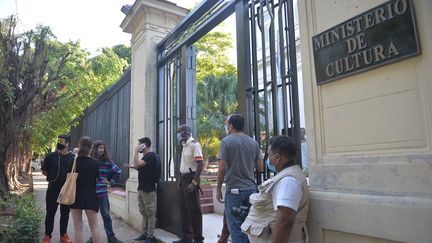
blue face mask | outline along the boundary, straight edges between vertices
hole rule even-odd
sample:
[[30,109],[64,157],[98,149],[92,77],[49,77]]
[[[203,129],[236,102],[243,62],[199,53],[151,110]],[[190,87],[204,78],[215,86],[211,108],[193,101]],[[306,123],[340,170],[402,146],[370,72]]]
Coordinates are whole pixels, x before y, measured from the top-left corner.
[[267,158],[266,163],[267,169],[272,172],[276,172],[275,166],[271,164],[270,160]]
[[177,140],[180,145],[183,139],[182,133],[177,133]]

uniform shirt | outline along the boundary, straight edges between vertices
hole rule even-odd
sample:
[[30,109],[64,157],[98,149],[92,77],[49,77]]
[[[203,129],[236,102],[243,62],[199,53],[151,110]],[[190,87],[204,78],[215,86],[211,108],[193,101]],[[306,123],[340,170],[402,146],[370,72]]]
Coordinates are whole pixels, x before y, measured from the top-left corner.
[[301,183],[292,176],[286,176],[278,181],[274,186],[271,192],[272,193],[273,205],[275,212],[279,206],[287,207],[297,211],[302,197],[302,188]]
[[108,197],[108,195],[107,184],[102,182],[106,178],[111,184],[115,184],[119,180],[121,172],[121,169],[112,161],[100,162],[99,160],[99,179],[96,184],[96,188],[97,198],[100,199]]
[[194,138],[190,137],[186,142],[182,142],[183,149],[182,150],[180,168],[180,173],[184,174],[192,172],[195,172],[198,164],[197,162],[203,160],[202,150],[201,146]]

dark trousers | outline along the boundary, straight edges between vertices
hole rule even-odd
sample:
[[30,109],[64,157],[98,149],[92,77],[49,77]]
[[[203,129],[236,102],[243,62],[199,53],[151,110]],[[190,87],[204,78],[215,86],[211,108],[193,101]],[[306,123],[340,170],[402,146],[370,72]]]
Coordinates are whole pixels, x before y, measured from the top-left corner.
[[[57,211],[58,206],[57,199],[60,192],[61,188],[52,187],[49,186],[46,193],[46,206],[45,229],[45,235],[47,235],[51,236],[54,226],[54,221],[55,215]],[[67,233],[67,229],[69,218],[69,214],[70,210],[69,206],[64,205],[60,205],[60,234],[61,236],[66,233]]]
[[181,212],[183,227],[183,239],[193,239],[196,241],[203,241],[204,239],[202,232],[202,215],[200,202],[199,189],[197,186],[193,192],[189,192],[187,188],[192,181],[194,177],[194,173],[189,173],[181,176],[180,183],[180,200]]

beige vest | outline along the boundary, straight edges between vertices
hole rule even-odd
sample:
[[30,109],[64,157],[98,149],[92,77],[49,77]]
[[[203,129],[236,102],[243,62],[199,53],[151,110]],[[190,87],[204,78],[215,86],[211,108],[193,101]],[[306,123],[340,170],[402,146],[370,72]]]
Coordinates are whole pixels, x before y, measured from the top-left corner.
[[246,233],[260,238],[267,239],[271,239],[271,227],[276,219],[276,211],[274,211],[271,190],[274,185],[285,176],[292,176],[300,182],[302,187],[302,197],[296,214],[296,218],[290,236],[289,242],[306,241],[308,237],[306,223],[309,204],[309,195],[307,181],[301,169],[297,164],[284,169],[275,176],[271,178],[258,187],[259,192],[251,195],[249,200],[252,205],[249,213],[241,227],[242,231]]

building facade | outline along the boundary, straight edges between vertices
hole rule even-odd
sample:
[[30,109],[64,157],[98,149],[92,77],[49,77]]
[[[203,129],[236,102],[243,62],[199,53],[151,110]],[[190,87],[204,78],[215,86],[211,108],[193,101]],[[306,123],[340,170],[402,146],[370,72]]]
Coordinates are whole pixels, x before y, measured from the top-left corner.
[[[401,1],[363,0],[325,1],[318,0],[299,1],[299,10],[302,62],[309,161],[311,165],[310,180],[311,199],[309,221],[310,242],[431,242],[432,236],[432,142],[432,31],[431,22],[432,1],[426,0]],[[374,13],[379,13],[375,22],[381,21],[392,14],[387,7],[372,12],[368,11],[384,3],[390,3],[393,14],[403,11],[405,6],[413,6],[420,51],[418,55],[336,80],[318,85],[315,69],[313,37],[356,16],[366,13],[366,17],[371,21]],[[393,37],[395,42],[405,34],[401,32]],[[393,29],[387,28],[383,33],[390,33]]]

